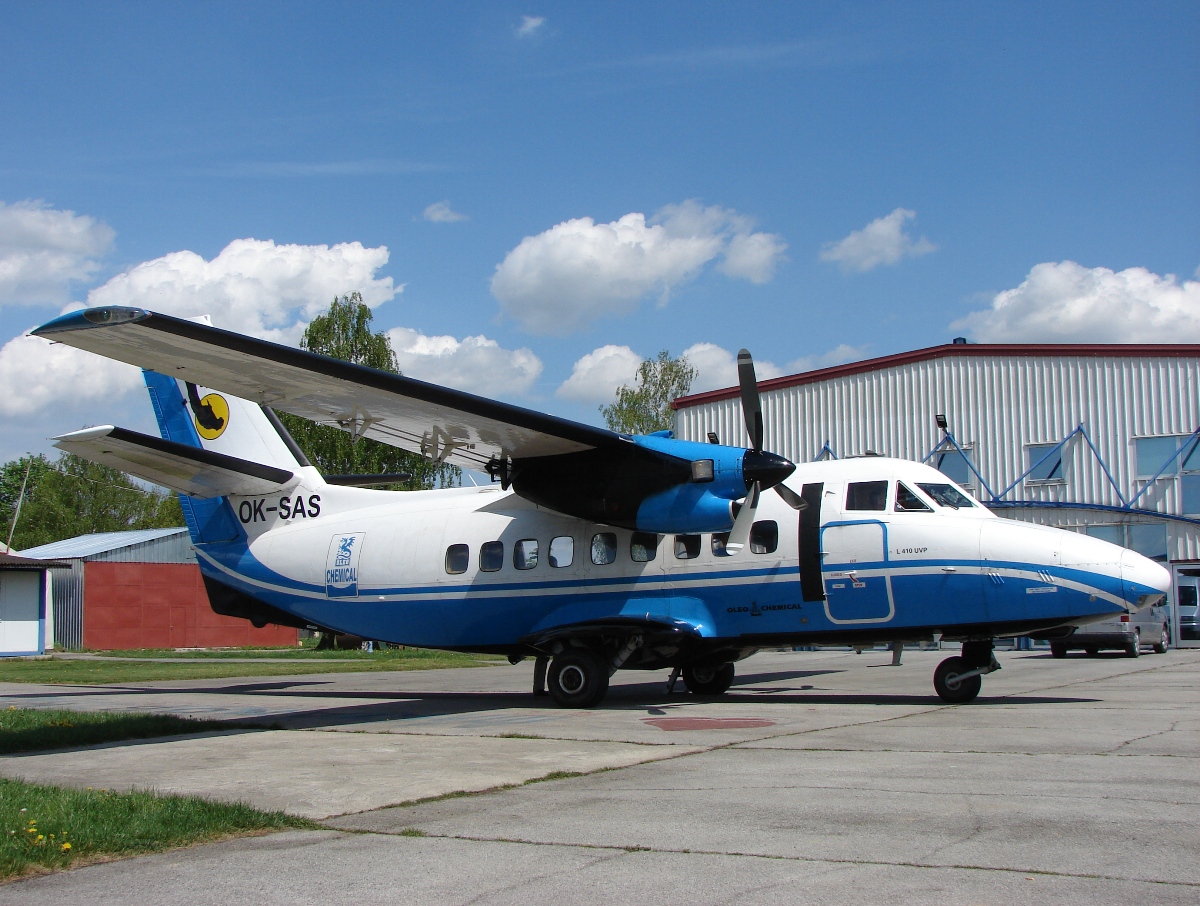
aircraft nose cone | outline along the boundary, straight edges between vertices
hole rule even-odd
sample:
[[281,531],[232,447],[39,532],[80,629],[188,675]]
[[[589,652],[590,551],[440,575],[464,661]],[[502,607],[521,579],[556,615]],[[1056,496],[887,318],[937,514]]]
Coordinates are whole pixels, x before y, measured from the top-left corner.
[[773,453],[762,451],[747,450],[744,456],[742,466],[743,477],[748,491],[754,482],[759,482],[762,489],[769,489],[782,481],[792,474],[796,467],[792,462],[783,457]]
[[[1126,600],[1135,606],[1155,603],[1154,597],[1159,599],[1171,589],[1171,576],[1169,571],[1156,562],[1127,549],[1122,552],[1121,563],[1121,572]],[[1148,596],[1153,596],[1148,600],[1144,600]]]

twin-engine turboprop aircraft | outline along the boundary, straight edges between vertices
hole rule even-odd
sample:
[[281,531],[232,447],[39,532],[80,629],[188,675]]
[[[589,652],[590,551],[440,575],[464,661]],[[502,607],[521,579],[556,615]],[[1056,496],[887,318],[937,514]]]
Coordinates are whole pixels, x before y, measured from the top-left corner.
[[[143,367],[162,439],[106,425],[63,435],[56,446],[177,490],[214,611],[254,622],[322,628],[395,643],[536,658],[535,685],[562,706],[589,707],[601,702],[616,669],[672,669],[696,695],[722,694],[733,683],[734,664],[764,646],[962,640],[962,654],[942,661],[934,676],[935,690],[947,702],[970,702],[994,669],[993,639],[1000,636],[1069,634],[1072,626],[1139,609],[1161,599],[1170,585],[1166,570],[1131,551],[1082,535],[997,518],[939,472],[922,464],[879,457],[796,465],[762,449],[763,422],[750,354],[738,355],[749,448],[680,441],[665,435],[627,436],[133,307],[99,308],[61,316],[33,334]],[[274,408],[493,476],[493,486],[399,493],[355,487],[355,476],[321,477],[278,421]]]

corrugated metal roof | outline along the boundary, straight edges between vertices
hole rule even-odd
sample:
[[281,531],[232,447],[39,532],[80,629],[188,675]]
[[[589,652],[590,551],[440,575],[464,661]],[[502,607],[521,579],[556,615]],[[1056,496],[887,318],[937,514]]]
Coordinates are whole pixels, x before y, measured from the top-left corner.
[[84,558],[168,537],[185,534],[187,529],[183,527],[164,528],[88,534],[36,547],[20,552],[21,556],[42,559],[65,558]]

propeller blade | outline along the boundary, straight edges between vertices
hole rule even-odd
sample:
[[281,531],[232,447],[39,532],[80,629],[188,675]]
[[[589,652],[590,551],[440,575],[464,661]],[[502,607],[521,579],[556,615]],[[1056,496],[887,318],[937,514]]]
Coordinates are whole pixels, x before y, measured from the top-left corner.
[[739,552],[748,542],[760,496],[760,484],[756,481],[751,487],[747,496],[736,517],[726,544],[726,551],[731,555]]
[[798,494],[781,483],[774,486],[776,492],[789,506],[798,511],[807,509],[808,503]]
[[764,435],[763,419],[753,360],[747,349],[741,349],[738,354],[737,363],[743,413],[752,449],[757,452],[762,450]]

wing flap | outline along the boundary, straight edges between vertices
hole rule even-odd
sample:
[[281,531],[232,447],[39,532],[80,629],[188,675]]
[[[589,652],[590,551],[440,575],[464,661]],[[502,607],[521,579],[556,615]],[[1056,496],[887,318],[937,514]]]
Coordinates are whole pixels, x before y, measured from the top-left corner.
[[143,479],[193,497],[208,498],[227,495],[246,496],[270,494],[291,482],[296,477],[291,471],[261,464],[112,426],[101,426],[71,433],[54,439],[56,447],[84,458],[134,475]]
[[203,324],[136,309],[90,309],[65,315],[35,330],[34,334],[307,418],[445,462],[480,469],[490,461],[558,455],[626,443],[621,436],[608,431],[431,384],[226,331]]

